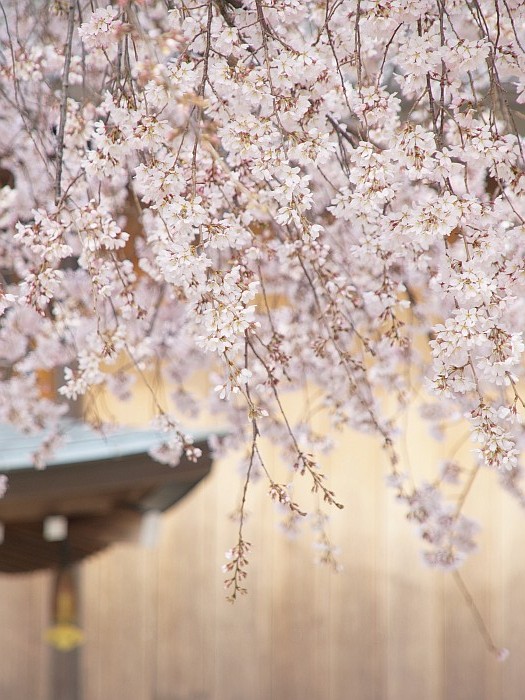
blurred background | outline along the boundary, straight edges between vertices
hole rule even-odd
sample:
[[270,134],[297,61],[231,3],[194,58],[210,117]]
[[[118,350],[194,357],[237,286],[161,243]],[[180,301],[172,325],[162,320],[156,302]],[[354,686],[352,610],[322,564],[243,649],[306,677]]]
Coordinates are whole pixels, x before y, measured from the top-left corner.
[[[495,488],[494,474],[481,473],[469,495],[466,512],[484,523],[479,549],[461,569],[461,575],[496,645],[510,648],[510,656],[503,664],[488,650],[478,619],[451,575],[426,568],[421,560],[420,544],[401,507],[384,485],[385,459],[375,439],[347,433],[326,463],[331,485],[346,509],[334,513],[327,527],[331,538],[341,549],[339,574],[315,564],[314,536],[308,522],[294,540],[280,533],[283,514],[269,498],[263,480],[249,488],[245,538],[253,545],[246,582],[249,592],[232,605],[225,600],[223,564],[225,551],[235,544],[238,524],[227,516],[237,509],[243,484],[238,471],[239,454],[214,463],[209,474],[161,517],[153,537],[134,536],[87,557],[67,570],[70,577],[57,595],[57,568],[0,575],[0,698],[12,700],[113,700],[121,697],[136,700],[446,700],[511,700],[523,697],[525,640],[522,619],[525,600],[525,537],[522,514],[515,502]],[[66,651],[54,648],[48,634],[57,617],[69,615],[81,631],[83,643]],[[423,431],[416,421],[410,446],[412,468],[424,468],[439,458],[435,442],[426,445]],[[279,455],[267,444],[264,456],[273,470],[280,470]],[[308,485],[297,483],[297,500],[308,497]]]

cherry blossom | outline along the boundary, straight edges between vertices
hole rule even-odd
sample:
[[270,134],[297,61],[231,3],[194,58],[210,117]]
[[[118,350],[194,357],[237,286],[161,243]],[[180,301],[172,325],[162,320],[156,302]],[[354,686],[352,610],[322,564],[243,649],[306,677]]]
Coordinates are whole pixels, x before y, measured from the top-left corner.
[[[230,429],[222,445],[246,450],[246,491],[254,474],[265,476],[270,497],[300,520],[306,511],[317,513],[319,557],[337,568],[323,509],[339,505],[323,465],[323,440],[316,438],[311,417],[321,413],[335,429],[346,427],[375,434],[388,459],[391,480],[410,520],[417,523],[428,564],[455,569],[475,548],[476,527],[462,510],[468,507],[469,469],[489,469],[521,505],[525,500],[520,484],[524,441],[522,398],[525,228],[522,122],[525,6],[518,1],[478,0],[475,11],[465,2],[349,0],[345,2],[232,0],[98,3],[80,7],[76,2],[23,2],[5,2],[0,71],[3,110],[0,121],[1,419],[31,432],[46,429],[54,435],[69,401],[105,387],[124,397],[130,394],[125,367],[150,389],[167,437],[155,456],[173,466],[184,452],[191,459],[199,458],[183,429],[185,414],[217,412],[217,423]],[[444,468],[437,463],[435,483],[425,476],[408,489],[398,447],[404,431],[402,416],[411,405],[418,406],[432,436],[443,437],[452,423],[467,423],[475,451],[474,464]],[[247,551],[243,518],[227,569],[231,597],[242,591]],[[279,446],[290,474],[273,474],[259,447],[262,437]],[[286,392],[314,394],[315,404],[298,417],[287,412]],[[305,479],[313,491],[314,505],[295,503],[288,486],[295,478]],[[56,400],[44,395],[38,379],[43,369],[62,377]],[[148,382],[153,370],[172,391],[173,406],[167,409]],[[193,393],[191,376],[203,369],[210,378],[208,398]],[[448,496],[443,489],[453,479],[462,496]],[[53,445],[51,438],[40,453],[39,466]]]

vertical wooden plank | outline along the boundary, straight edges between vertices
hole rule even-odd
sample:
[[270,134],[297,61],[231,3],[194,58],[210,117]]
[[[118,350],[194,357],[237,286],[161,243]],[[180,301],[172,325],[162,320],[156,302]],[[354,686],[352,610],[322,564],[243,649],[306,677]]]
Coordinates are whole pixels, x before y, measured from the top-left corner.
[[334,699],[348,696],[369,700],[384,699],[386,656],[386,622],[383,616],[385,590],[383,586],[384,550],[382,539],[384,495],[382,466],[378,460],[377,446],[374,439],[348,434],[342,448],[332,458],[340,466],[334,475],[338,497],[345,503],[345,510],[334,516],[333,539],[342,549],[341,558],[344,568],[341,573],[332,577],[331,632],[331,681]]
[[525,657],[525,624],[523,611],[525,610],[525,558],[522,554],[525,550],[525,529],[524,525],[525,515],[524,511],[509,494],[502,494],[502,504],[504,512],[501,543],[502,553],[502,629],[501,642],[510,652],[508,659],[500,664],[501,688],[501,700],[522,700],[525,683],[525,665],[522,661]]
[[215,561],[215,504],[207,481],[201,484],[170,512],[166,515],[165,526],[160,542],[158,580],[158,603],[159,609],[157,653],[157,700],[211,697],[215,672],[214,644],[215,628],[215,606],[213,565]]
[[49,650],[43,640],[44,631],[49,622],[50,592],[50,578],[48,574],[39,572],[34,574],[0,576],[0,657],[3,661],[0,665],[0,697],[21,700],[48,700],[49,667]]
[[327,650],[316,646],[316,641],[322,625],[315,587],[316,573],[313,569],[310,552],[304,542],[285,542],[279,541],[277,545],[278,567],[274,575],[273,612],[274,625],[273,646],[273,672],[276,680],[275,697],[279,699],[298,697],[307,697],[317,700],[322,698],[319,675],[320,665],[324,665],[324,660]]
[[246,509],[247,517],[244,524],[243,537],[253,545],[249,556],[248,575],[245,582],[248,594],[240,597],[233,605],[226,601],[227,592],[224,588],[224,581],[227,575],[220,570],[226,560],[223,554],[237,542],[239,522],[237,518],[231,519],[226,516],[239,507],[244,478],[238,467],[247,467],[247,463],[239,454],[237,458],[224,460],[217,464],[212,483],[216,510],[216,558],[213,571],[215,605],[216,609],[214,642],[216,660],[213,697],[241,699],[245,697],[261,700],[272,696],[270,692],[273,673],[270,660],[269,631],[273,623],[271,609],[273,573],[271,549],[267,548],[267,529],[273,521],[272,509],[266,500],[262,484],[250,484],[247,495]]
[[[139,700],[151,700],[154,683],[154,670],[152,663],[154,652],[151,647],[156,644],[156,618],[152,595],[154,589],[153,578],[156,574],[156,553],[149,550],[128,545],[120,545],[98,555],[85,564],[83,586],[84,592],[91,586],[90,595],[85,597],[83,618],[86,640],[83,650],[83,672],[86,700],[96,697],[100,700],[111,700],[116,697],[127,696]],[[99,569],[98,576],[92,576],[95,568]]]
[[[391,700],[440,700],[442,696],[442,639],[440,572],[425,567],[421,553],[424,544],[414,526],[406,519],[406,504],[396,502],[394,492],[390,490],[385,495],[384,517],[382,525],[386,546],[386,566],[379,576],[384,576],[387,592],[384,611],[387,633],[386,699]],[[425,480],[430,481],[435,477],[439,461],[443,458],[439,446],[429,442],[426,436],[426,427],[420,418],[416,408],[412,407],[404,416],[405,439],[397,448],[400,459],[398,469],[419,487]],[[391,468],[385,462],[385,474]],[[384,480],[380,488],[385,491]]]
[[[487,569],[484,575],[487,605],[487,620],[488,630],[495,645],[500,649],[506,645],[503,623],[504,601],[505,593],[504,588],[502,539],[506,515],[503,509],[503,502],[508,496],[503,493],[496,481],[495,474],[487,473],[481,485],[480,494],[479,512],[484,521],[486,549],[483,554],[487,563]],[[492,652],[485,664],[485,700],[507,700],[502,691],[502,685],[503,675],[506,671],[506,664],[498,660]],[[490,502],[490,508],[486,507]],[[525,525],[525,519],[521,525]]]
[[387,629],[387,700],[438,700],[441,696],[441,630],[440,619],[439,572],[426,569],[419,554],[421,544],[404,518],[404,512],[395,503],[387,506],[384,524],[388,543],[387,568],[379,574],[386,576],[387,594],[385,613]]
[[[259,545],[254,552],[252,571],[253,575],[252,586],[256,585],[263,594],[258,601],[249,601],[252,627],[256,628],[260,613],[271,619],[271,636],[268,641],[268,657],[271,670],[271,696],[279,700],[289,697],[309,697],[313,700],[318,699],[317,674],[317,663],[313,647],[319,624],[315,596],[315,578],[313,570],[308,568],[307,563],[311,563],[312,555],[309,545],[307,527],[300,537],[291,541],[279,531],[279,524],[289,513],[273,503],[268,495],[268,485],[264,476],[254,488],[255,501],[251,509],[254,514],[250,526],[271,557],[272,569],[267,569],[267,562],[259,560],[259,554],[265,555]],[[290,472],[281,464],[274,446],[263,443],[263,459],[273,478],[279,483],[288,483],[293,480]],[[304,486],[298,478],[294,484],[294,500],[304,504]],[[254,515],[257,511],[262,514],[260,528],[256,527],[259,516]],[[264,669],[257,669],[258,677],[264,676]]]
[[[471,612],[465,601],[452,576],[444,574],[445,592],[445,604],[444,615],[445,621],[444,650],[445,662],[443,671],[444,675],[444,693],[447,698],[452,691],[463,696],[467,693],[474,698],[485,698],[485,680],[484,667],[491,660],[476,625]],[[465,565],[461,570],[460,574],[482,615],[486,617],[486,602],[480,585],[473,585],[476,567]]]
[[[499,572],[501,564],[497,532],[500,525],[499,507],[500,493],[495,492],[494,474],[484,471],[480,471],[465,505],[465,513],[481,521],[484,526],[479,538],[479,551],[472,555],[458,571],[461,581],[457,581],[451,576],[446,576],[445,628],[444,652],[446,661],[444,670],[445,692],[448,696],[452,692],[471,695],[477,698],[488,700],[506,700],[507,696],[500,693],[501,666],[494,655],[487,647],[488,642],[477,618],[478,612],[483,622],[483,626],[495,645],[501,645],[504,632],[498,618],[499,600],[503,594]],[[471,600],[470,605],[465,599],[467,593]]]

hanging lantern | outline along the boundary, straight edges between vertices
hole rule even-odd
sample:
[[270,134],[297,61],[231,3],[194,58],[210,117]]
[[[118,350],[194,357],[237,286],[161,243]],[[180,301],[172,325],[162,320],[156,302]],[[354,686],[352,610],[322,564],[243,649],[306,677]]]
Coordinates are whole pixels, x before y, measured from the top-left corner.
[[57,570],[52,608],[52,626],[45,632],[45,640],[53,647],[62,652],[68,652],[83,644],[84,635],[78,624],[78,594],[76,577],[71,567],[64,567]]

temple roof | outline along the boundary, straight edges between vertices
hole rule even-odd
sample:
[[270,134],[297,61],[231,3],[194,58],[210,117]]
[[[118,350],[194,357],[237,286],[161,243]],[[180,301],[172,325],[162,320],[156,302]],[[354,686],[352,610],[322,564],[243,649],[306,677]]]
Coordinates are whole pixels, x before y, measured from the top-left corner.
[[[110,460],[147,452],[165,439],[166,434],[159,431],[122,427],[102,432],[96,431],[87,424],[71,420],[63,422],[63,442],[47,463],[48,467],[100,460]],[[0,425],[0,471],[6,473],[14,470],[34,468],[33,455],[46,437],[46,433],[30,434],[21,433],[11,426]],[[196,444],[206,441],[210,431],[188,431]]]
[[[0,548],[0,571],[20,572],[63,565],[65,555],[69,562],[77,561],[117,541],[135,541],[140,538],[145,513],[164,511],[172,506],[202,480],[210,472],[211,460],[207,443],[208,431],[188,432],[203,455],[194,463],[183,457],[175,468],[159,463],[150,456],[149,450],[166,438],[165,432],[121,428],[103,435],[82,424],[67,421],[64,425],[64,441],[50,460],[46,469],[35,469],[32,455],[41,443],[43,436],[24,435],[6,426],[0,426],[0,472],[8,476],[8,490],[0,502],[0,521],[4,530],[4,538]],[[43,536],[44,522],[52,515],[67,519],[67,542],[48,541]]]

